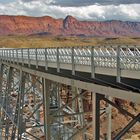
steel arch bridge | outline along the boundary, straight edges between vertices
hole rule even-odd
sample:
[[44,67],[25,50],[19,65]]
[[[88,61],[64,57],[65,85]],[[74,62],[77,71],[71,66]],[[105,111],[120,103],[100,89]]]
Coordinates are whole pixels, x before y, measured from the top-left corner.
[[[116,105],[112,98],[118,98],[140,104],[140,48],[137,46],[110,46],[94,47],[89,47],[53,48],[29,49],[31,48],[25,49],[0,49],[0,111],[1,109],[0,118],[0,130],[1,138],[6,140],[37,139],[54,140],[76,140],[78,135],[83,140],[88,140],[92,139],[96,140],[100,140],[100,118],[102,115],[106,115],[107,124],[106,137],[107,140],[119,140],[135,124],[140,121],[140,114],[135,115]],[[111,136],[111,108],[112,106],[121,111],[125,115],[127,115],[133,119],[114,137]],[[84,100],[85,96],[90,96],[91,102],[92,110],[86,111],[84,107]],[[106,108],[101,108],[100,103],[101,99],[106,102]],[[92,121],[88,122],[86,116],[89,113],[92,117]],[[92,132],[90,135],[87,129],[92,128]]]

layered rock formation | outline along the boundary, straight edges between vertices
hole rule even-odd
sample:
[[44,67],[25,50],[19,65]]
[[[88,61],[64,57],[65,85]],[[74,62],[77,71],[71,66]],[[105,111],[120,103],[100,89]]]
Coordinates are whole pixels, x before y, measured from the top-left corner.
[[37,35],[44,35],[59,36],[57,35],[64,36],[86,36],[105,37],[110,37],[129,36],[140,36],[140,22],[118,21],[113,20],[111,21],[104,21],[100,22],[96,21],[80,21],[71,16],[68,16],[64,19],[55,19],[51,17],[47,16],[41,17],[36,17],[16,16],[6,16],[2,15],[4,16],[0,16],[0,35]]

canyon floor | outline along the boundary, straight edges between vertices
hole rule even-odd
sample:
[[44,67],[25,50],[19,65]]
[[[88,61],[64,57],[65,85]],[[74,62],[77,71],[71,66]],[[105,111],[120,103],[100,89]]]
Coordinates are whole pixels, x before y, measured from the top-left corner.
[[55,47],[64,47],[81,46],[96,46],[113,45],[136,45],[140,46],[140,38],[132,38],[128,37],[116,38],[102,38],[84,37],[55,37],[37,36],[0,36],[0,48],[4,47],[7,48],[38,48]]

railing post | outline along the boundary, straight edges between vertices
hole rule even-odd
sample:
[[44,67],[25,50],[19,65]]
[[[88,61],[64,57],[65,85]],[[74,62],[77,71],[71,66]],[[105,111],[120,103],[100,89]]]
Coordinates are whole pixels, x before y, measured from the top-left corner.
[[18,55],[18,49],[16,49],[16,55],[17,59],[16,57],[17,63],[18,64],[19,63],[18,60],[19,62]]
[[9,60],[9,49],[7,49],[7,63]]
[[6,49],[6,62],[8,62],[8,49]]
[[21,48],[21,57],[22,61],[21,59],[22,63],[22,66],[24,66],[24,62],[23,55],[23,48]]
[[27,49],[28,59],[28,67],[30,67],[30,55],[29,48]]
[[95,78],[95,63],[94,59],[95,55],[94,51],[94,47],[92,45],[91,50],[91,78]]
[[6,62],[6,53],[4,48],[4,62]]
[[120,55],[120,46],[118,46],[117,49],[117,64],[116,68],[117,72],[117,77],[116,81],[119,82],[121,82],[121,77],[120,79],[121,75],[121,68]]
[[9,49],[7,49],[7,62],[9,62]]
[[14,63],[14,49],[12,50],[13,60],[13,65]]
[[5,48],[4,50],[4,63],[5,61]]
[[8,50],[9,53],[8,60],[10,62],[11,61],[10,50],[9,48],[9,52]]
[[36,65],[36,69],[38,69],[38,59],[37,52],[37,48],[35,48],[35,53]]
[[4,50],[2,50],[2,60],[4,63]]
[[11,49],[9,49],[9,61],[11,64]]
[[0,50],[0,59],[2,62],[2,50]]
[[44,51],[45,59],[45,70],[48,70],[48,63],[47,54],[48,56],[47,52],[47,48],[45,48],[45,53]]
[[3,63],[3,56],[4,58],[3,50],[2,48],[2,56],[1,59]]
[[4,50],[2,50],[3,57],[2,58],[3,63],[4,61]]
[[74,48],[73,46],[71,50],[72,54],[71,52],[72,64],[72,75],[75,75],[75,67],[74,54]]
[[0,62],[1,60],[1,49],[0,51]]
[[60,67],[59,54],[59,48],[57,48],[57,72],[60,72]]

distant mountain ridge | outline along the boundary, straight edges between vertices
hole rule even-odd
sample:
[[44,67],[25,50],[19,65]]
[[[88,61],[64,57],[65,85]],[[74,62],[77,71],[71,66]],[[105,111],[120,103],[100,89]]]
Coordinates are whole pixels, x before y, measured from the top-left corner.
[[80,21],[75,18],[71,16],[68,16],[64,19],[55,19],[51,17],[47,16],[41,17],[35,17],[19,16],[15,16],[1,15],[0,18],[0,35],[39,35],[58,36],[86,36],[105,37],[114,37],[127,36],[131,36],[140,37],[140,22],[118,21],[116,20],[106,21]]

